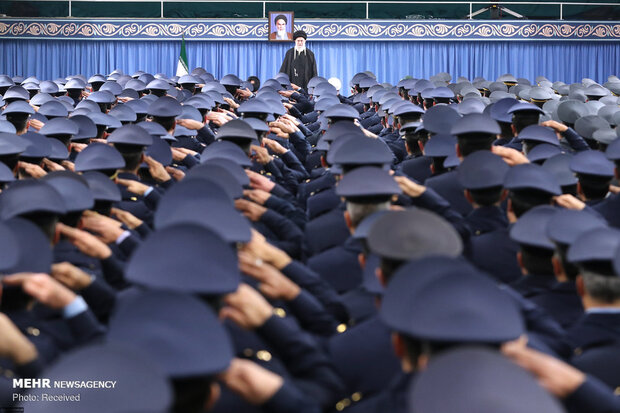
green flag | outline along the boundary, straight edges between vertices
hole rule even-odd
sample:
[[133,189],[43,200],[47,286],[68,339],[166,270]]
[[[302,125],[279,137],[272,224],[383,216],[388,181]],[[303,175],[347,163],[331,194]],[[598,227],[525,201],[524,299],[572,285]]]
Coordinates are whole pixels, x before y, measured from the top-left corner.
[[180,55],[178,61],[176,73],[176,76],[181,76],[189,74],[187,57],[186,52],[184,36],[183,35],[182,40]]

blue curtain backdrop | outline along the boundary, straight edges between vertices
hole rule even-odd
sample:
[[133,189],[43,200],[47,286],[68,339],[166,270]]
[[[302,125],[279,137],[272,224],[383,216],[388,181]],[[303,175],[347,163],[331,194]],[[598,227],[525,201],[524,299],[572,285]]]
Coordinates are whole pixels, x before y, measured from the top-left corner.
[[[612,74],[620,75],[620,42],[508,42],[378,41],[374,42],[354,41],[307,42],[316,55],[319,74],[326,77],[337,76],[345,85],[357,71],[372,70],[381,81],[395,83],[406,75],[426,78],[441,71],[448,71],[453,77],[462,76],[472,79],[478,75],[492,80],[505,73],[534,80],[536,76],[543,75],[553,81],[576,82],[587,76],[602,83]],[[12,75],[34,75],[40,79],[53,79],[63,76],[81,73],[88,76],[97,73],[108,73],[117,67],[130,74],[137,70],[174,75],[181,42],[171,41],[80,41],[56,40],[0,40],[0,73]],[[244,79],[253,74],[264,80],[277,74],[285,52],[293,44],[277,44],[265,42],[217,41],[194,41],[185,43],[190,67],[201,66],[219,78],[228,73],[235,73]]]

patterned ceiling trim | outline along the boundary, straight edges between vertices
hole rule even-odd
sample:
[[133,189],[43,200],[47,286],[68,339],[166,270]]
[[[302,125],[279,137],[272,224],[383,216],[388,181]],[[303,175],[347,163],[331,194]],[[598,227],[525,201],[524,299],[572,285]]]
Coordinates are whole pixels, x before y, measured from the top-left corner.
[[[362,20],[349,21],[335,20],[310,20],[296,19],[295,30],[306,30],[310,41],[340,41],[344,40],[365,41],[447,40],[486,41],[518,40],[523,41],[620,41],[620,23],[614,22],[487,21],[442,21],[438,20],[428,21],[414,20],[410,21]],[[268,29],[266,19],[227,20],[223,19],[197,20],[77,20],[73,19],[41,20],[22,20],[0,19],[0,38],[20,39],[113,40],[178,40],[183,34],[186,40],[223,40],[267,40]]]

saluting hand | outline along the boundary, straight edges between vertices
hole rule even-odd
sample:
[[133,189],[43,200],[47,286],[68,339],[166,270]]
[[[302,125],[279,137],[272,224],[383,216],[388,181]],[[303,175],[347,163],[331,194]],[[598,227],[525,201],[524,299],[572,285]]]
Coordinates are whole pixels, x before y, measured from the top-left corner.
[[225,319],[229,319],[241,327],[247,329],[255,329],[262,326],[273,314],[273,308],[261,294],[249,285],[241,283],[236,292],[226,295],[223,300],[225,305],[220,311],[220,318]]
[[29,122],[30,127],[31,127],[38,131],[44,126],[44,123],[42,121],[35,119],[30,119]]
[[181,180],[185,177],[185,173],[179,169],[176,168],[171,166],[166,166],[165,169],[171,176],[171,177],[177,181]]
[[51,172],[56,171],[60,171],[65,170],[65,168],[57,163],[50,160],[46,158],[43,159],[43,164],[45,168],[46,169]]
[[269,148],[275,153],[280,155],[285,153],[289,150],[288,149],[284,147],[278,142],[274,140],[267,138],[263,138],[263,144]]
[[36,359],[38,355],[36,348],[34,345],[17,327],[4,313],[0,313],[0,356],[11,359],[16,365],[24,365]]
[[281,299],[287,301],[292,301],[300,294],[301,288],[277,269],[273,266],[247,252],[241,251],[238,253],[240,270],[244,273],[260,282],[258,286],[259,290],[266,296],[271,299]]
[[138,227],[143,224],[143,221],[133,215],[129,212],[118,208],[113,207],[111,210],[111,214],[115,215],[118,219],[130,229],[134,229]]
[[270,180],[266,177],[260,174],[250,170],[244,170],[248,176],[250,180],[250,187],[256,189],[261,189],[268,192],[272,191],[276,184]]
[[243,359],[236,358],[231,361],[230,367],[222,374],[219,377],[229,389],[251,404],[256,405],[264,404],[274,396],[282,386],[284,382],[283,378],[276,374],[260,366],[252,361]]
[[559,196],[554,197],[553,200],[558,206],[568,209],[577,210],[581,210],[587,207],[585,203],[574,196],[570,194],[564,194]]
[[553,357],[516,343],[512,342],[502,345],[502,352],[514,362],[534,375],[538,380],[539,384],[556,397],[564,398],[575,392],[586,380],[586,375],[582,372],[574,367],[564,362]]
[[84,271],[69,262],[63,262],[52,265],[51,276],[65,286],[75,291],[81,290],[89,286],[92,282],[92,277]]
[[153,158],[149,156],[145,156],[145,161],[148,166],[150,174],[153,178],[159,182],[166,182],[172,179],[170,175],[166,170],[162,164]]
[[47,172],[40,166],[35,164],[29,163],[23,161],[19,161],[18,164],[18,168],[22,169],[26,174],[33,178],[37,179],[47,175]]
[[176,123],[177,124],[191,130],[199,130],[203,128],[205,126],[204,123],[191,119],[178,119],[177,118]]
[[263,165],[265,165],[272,161],[272,157],[269,154],[266,148],[255,145],[251,145],[251,151],[255,152],[254,158],[258,162]]
[[287,253],[269,243],[263,235],[254,229],[251,229],[252,233],[251,241],[243,246],[242,251],[249,253],[257,259],[259,259],[274,266],[276,269],[281,270],[291,263],[292,260]]
[[59,222],[56,227],[60,232],[63,235],[68,238],[70,242],[76,246],[80,251],[89,256],[102,260],[109,258],[112,254],[111,249],[103,242],[93,235],[85,231],[70,227]]
[[238,88],[236,92],[236,97],[238,97],[246,99],[252,96],[252,92],[249,89],[245,88]]
[[267,210],[268,209],[251,201],[246,200],[242,199],[236,199],[235,202],[235,206],[238,210],[242,212],[244,216],[255,222],[258,221]]
[[406,177],[402,176],[395,176],[394,179],[398,184],[404,194],[408,195],[409,197],[416,198],[422,195],[426,191],[426,187],[422,185],[416,183],[412,180]]
[[271,194],[263,190],[257,189],[254,189],[250,190],[244,190],[243,192],[243,196],[248,198],[252,201],[261,205],[264,205],[271,196]]
[[121,227],[121,222],[93,211],[84,211],[81,221],[83,228],[87,229],[97,234],[97,237],[102,241],[107,244],[114,242],[121,236],[124,231]]
[[120,184],[126,187],[129,192],[142,196],[148,190],[149,186],[142,183],[138,181],[130,179],[126,179],[116,178],[116,183]]
[[493,153],[499,156],[510,166],[521,164],[529,163],[529,161],[525,155],[521,152],[517,151],[516,149],[504,147],[498,145],[494,145],[491,149]]
[[62,309],[68,305],[76,298],[76,294],[45,273],[28,273],[24,272],[11,275],[4,277],[3,284],[16,286],[21,285],[24,292],[31,296],[40,303],[52,309]]

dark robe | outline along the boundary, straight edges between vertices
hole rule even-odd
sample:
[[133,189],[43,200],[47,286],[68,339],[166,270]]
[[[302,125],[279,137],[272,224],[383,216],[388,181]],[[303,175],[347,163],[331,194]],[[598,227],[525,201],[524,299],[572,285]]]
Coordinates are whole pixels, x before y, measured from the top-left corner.
[[317,70],[315,57],[312,51],[306,48],[299,56],[295,57],[295,48],[291,48],[287,52],[279,72],[285,73],[289,76],[290,82],[305,89],[307,86],[309,80],[317,75]]

